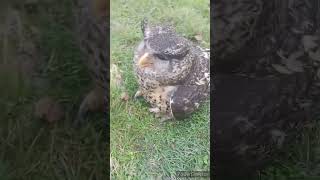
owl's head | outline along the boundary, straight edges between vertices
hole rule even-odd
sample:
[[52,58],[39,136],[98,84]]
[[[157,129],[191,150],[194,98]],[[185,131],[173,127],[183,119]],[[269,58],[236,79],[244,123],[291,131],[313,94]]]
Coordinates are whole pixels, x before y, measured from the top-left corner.
[[182,60],[187,54],[189,50],[189,45],[188,40],[183,37],[178,35],[175,31],[173,27],[169,25],[150,25],[146,19],[144,19],[141,24],[141,28],[143,33],[144,39],[144,43],[143,52],[145,53],[140,56],[139,63],[140,67],[147,67],[156,63],[161,64],[167,64],[164,62],[160,62],[163,61]]

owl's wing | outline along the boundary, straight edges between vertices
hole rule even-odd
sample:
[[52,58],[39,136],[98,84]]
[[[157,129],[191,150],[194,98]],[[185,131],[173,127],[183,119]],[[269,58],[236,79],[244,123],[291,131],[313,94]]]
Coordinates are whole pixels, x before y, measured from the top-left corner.
[[181,85],[177,85],[175,92],[171,95],[170,105],[172,112],[173,116],[178,119],[181,119],[189,115],[195,111],[199,106],[202,102],[208,99],[210,90],[210,55],[201,48],[199,47],[194,47],[194,53],[197,54],[197,59],[196,59],[192,70],[189,74],[185,81]]
[[170,105],[173,116],[177,119],[182,119],[188,116],[192,113],[199,108],[200,104],[207,98],[209,97],[209,92],[207,89],[208,87],[192,85],[178,85],[176,90],[175,91],[172,95],[170,101]]

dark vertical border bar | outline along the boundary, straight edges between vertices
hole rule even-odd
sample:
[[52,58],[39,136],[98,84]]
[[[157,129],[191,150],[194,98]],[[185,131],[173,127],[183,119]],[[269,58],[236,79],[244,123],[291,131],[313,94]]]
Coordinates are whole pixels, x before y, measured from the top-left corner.
[[[105,112],[106,122],[106,133],[107,141],[106,139],[107,145],[106,149],[107,161],[110,162],[110,112],[110,71],[110,31],[110,2],[109,0],[105,0],[105,1],[107,8],[106,7],[107,14],[107,18],[106,20],[108,25],[106,34],[108,42],[106,42],[107,44],[107,48],[106,50],[108,55],[109,55],[108,59],[106,59],[107,63],[107,68],[108,72],[105,73],[109,76],[107,78],[108,80],[108,91],[104,93],[107,93],[106,98],[107,96],[107,101],[104,103],[106,103],[107,111]],[[110,169],[110,163],[106,163],[108,164],[107,171],[107,177],[110,177],[111,170]]]
[[213,63],[214,59],[213,58],[213,40],[215,37],[213,32],[214,26],[213,17],[214,13],[213,8],[215,1],[216,0],[212,0],[211,2],[210,0],[210,77],[211,81],[210,88],[210,177],[214,179],[216,179],[214,171],[215,164],[214,161],[214,138],[213,134],[214,124],[214,111],[213,104],[214,100],[213,93],[214,89],[214,85],[212,82],[213,78],[214,80]]

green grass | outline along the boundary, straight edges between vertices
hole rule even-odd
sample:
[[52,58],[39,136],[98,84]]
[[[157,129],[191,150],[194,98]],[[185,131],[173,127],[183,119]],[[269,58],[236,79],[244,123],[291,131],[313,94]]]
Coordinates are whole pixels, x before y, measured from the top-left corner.
[[[167,176],[174,176],[177,171],[209,171],[209,103],[204,104],[199,111],[195,113],[190,117],[182,121],[177,121],[160,124],[159,119],[155,118],[148,110],[149,105],[142,99],[138,100],[133,100],[132,98],[138,87],[134,74],[132,61],[134,48],[142,38],[140,23],[145,16],[152,22],[158,22],[171,21],[176,27],[178,32],[190,39],[194,39],[195,35],[200,34],[204,41],[200,44],[205,47],[209,47],[210,32],[209,19],[209,1],[205,0],[194,1],[192,0],[168,1],[151,1],[147,0],[129,1],[121,1],[112,0],[111,5],[111,63],[116,65],[121,69],[124,84],[122,88],[111,84],[111,100],[110,104],[111,134],[111,144],[112,178],[117,179],[148,179]],[[124,91],[128,92],[130,99],[127,101],[121,101],[121,95]]]
[[[24,12],[22,7],[23,3],[17,4],[22,15],[23,29],[23,36],[29,38],[31,27],[36,31],[35,36],[30,39],[39,47],[38,61],[36,65],[36,77],[21,74],[16,68],[17,56],[18,52],[16,47],[20,45],[18,41],[11,40],[7,41],[0,39],[1,45],[0,58],[0,91],[1,95],[0,102],[0,180],[51,180],[62,179],[74,180],[103,179],[109,176],[106,168],[108,163],[107,159],[108,155],[105,150],[107,146],[105,141],[106,136],[101,123],[104,118],[99,114],[90,116],[89,123],[82,128],[76,129],[71,126],[80,103],[85,94],[91,87],[90,78],[82,55],[74,39],[74,35],[71,30],[72,22],[71,5],[69,0],[64,0],[57,2],[51,0],[43,2],[37,2],[32,14]],[[34,117],[34,103],[40,98],[47,95],[53,97],[62,104],[66,114],[65,118],[61,121],[51,125]],[[9,47],[8,51],[2,51],[4,47]]]
[[[105,139],[105,133],[101,124],[102,116],[99,114],[90,116],[90,123],[79,129],[74,129],[71,124],[78,107],[85,93],[91,88],[89,76],[82,55],[74,41],[73,35],[70,30],[72,23],[69,0],[63,0],[58,3],[52,0],[48,0],[38,4],[39,10],[33,15],[26,15],[24,21],[28,30],[31,26],[40,32],[33,40],[40,48],[40,64],[37,68],[39,78],[49,83],[41,86],[32,79],[15,70],[17,43],[16,39],[5,42],[1,39],[0,66],[0,180],[51,180],[62,179],[75,180],[106,179],[109,175],[106,168],[108,164]],[[174,176],[176,171],[182,171],[209,170],[209,106],[207,102],[200,110],[184,121],[178,121],[162,124],[148,112],[148,104],[142,100],[134,101],[132,97],[137,89],[137,83],[132,70],[132,60],[134,48],[141,39],[140,21],[143,17],[147,17],[154,22],[169,20],[176,24],[178,32],[191,39],[199,33],[203,38],[202,46],[209,47],[209,1],[198,0],[162,1],[155,0],[123,1],[113,0],[111,4],[111,63],[116,64],[122,71],[124,86],[120,87],[111,86],[111,123],[111,139],[112,179],[148,179],[163,176]],[[277,179],[286,179],[290,177],[312,177],[319,174],[320,170],[319,164],[319,124],[313,129],[306,130],[301,141],[287,147],[285,153],[290,159],[279,158],[277,165],[265,170],[264,180]],[[48,94],[57,99],[63,106],[66,112],[66,118],[54,125],[49,125],[33,116],[33,105],[39,98]],[[123,91],[127,91],[131,98],[127,101],[121,101],[120,96]],[[2,22],[3,15],[1,10],[0,17]],[[14,3],[8,0],[7,4]],[[9,48],[5,52],[3,48]]]
[[320,179],[320,168],[319,164],[320,160],[320,125],[318,121],[314,121],[309,124],[310,125],[301,131],[300,137],[290,144],[286,145],[282,151],[278,155],[274,157],[275,164],[264,171],[264,175],[262,180],[276,180],[297,179]]

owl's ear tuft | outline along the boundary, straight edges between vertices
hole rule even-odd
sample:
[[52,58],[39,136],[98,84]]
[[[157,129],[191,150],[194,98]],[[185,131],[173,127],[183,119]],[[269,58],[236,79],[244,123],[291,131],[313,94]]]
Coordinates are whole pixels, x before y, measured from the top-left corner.
[[141,22],[141,28],[144,38],[148,38],[150,34],[150,30],[149,23],[147,18],[144,18]]

